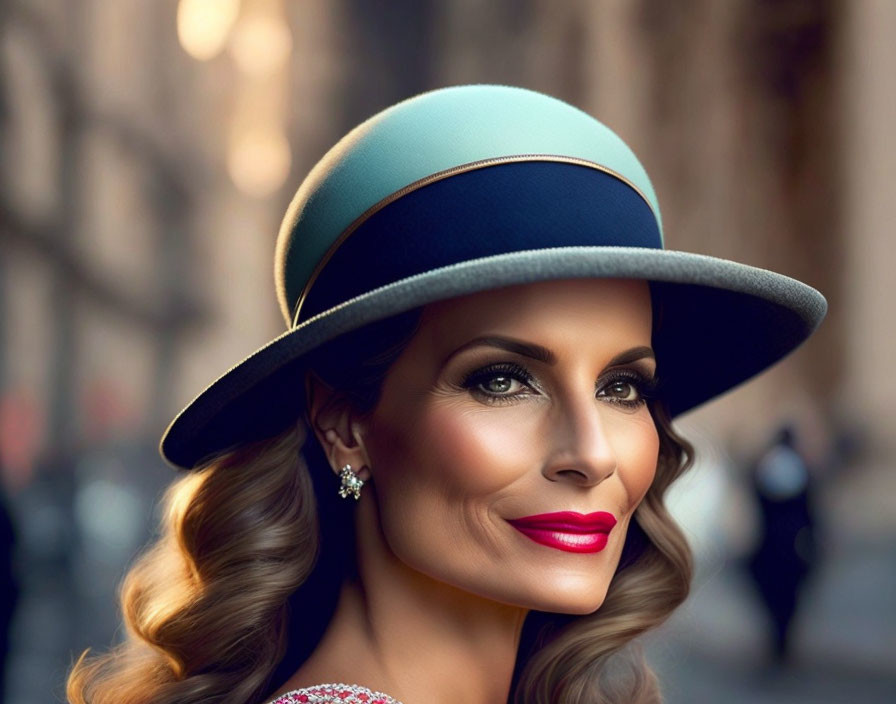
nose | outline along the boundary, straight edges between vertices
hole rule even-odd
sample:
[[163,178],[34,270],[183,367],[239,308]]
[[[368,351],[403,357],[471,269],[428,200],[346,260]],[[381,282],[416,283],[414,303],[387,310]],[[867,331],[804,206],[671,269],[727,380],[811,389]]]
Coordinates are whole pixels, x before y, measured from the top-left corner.
[[586,487],[596,485],[612,475],[617,469],[617,457],[601,413],[600,402],[591,395],[556,407],[550,432],[553,439],[551,452],[543,468],[543,474],[549,481],[563,481]]

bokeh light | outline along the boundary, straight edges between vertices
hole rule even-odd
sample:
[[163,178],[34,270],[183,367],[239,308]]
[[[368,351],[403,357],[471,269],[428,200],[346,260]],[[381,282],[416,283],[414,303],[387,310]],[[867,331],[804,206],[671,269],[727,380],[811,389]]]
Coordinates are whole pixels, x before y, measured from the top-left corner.
[[180,0],[177,11],[177,32],[180,43],[184,50],[194,58],[200,60],[208,60],[217,55],[224,47],[239,13],[241,0]]
[[284,182],[291,168],[291,152],[288,140],[282,132],[273,128],[261,128],[255,127],[242,131],[238,131],[232,136],[228,151],[228,171],[234,183],[240,191],[255,197],[264,197],[276,191]]
[[283,20],[272,16],[259,16],[246,17],[238,23],[233,32],[230,45],[236,63],[243,72],[255,76],[260,76],[270,74],[282,66],[288,57],[292,48],[292,38],[289,29]]

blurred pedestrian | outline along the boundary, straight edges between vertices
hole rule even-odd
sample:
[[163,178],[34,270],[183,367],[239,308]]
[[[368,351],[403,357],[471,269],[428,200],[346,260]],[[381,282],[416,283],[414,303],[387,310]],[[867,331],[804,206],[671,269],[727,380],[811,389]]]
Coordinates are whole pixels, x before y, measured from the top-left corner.
[[776,663],[785,665],[790,657],[792,628],[804,586],[816,563],[815,517],[812,505],[812,476],[807,462],[798,449],[794,429],[785,425],[776,434],[770,445],[756,463],[752,475],[752,485],[760,512],[760,537],[749,563],[749,570],[774,628],[772,654]]

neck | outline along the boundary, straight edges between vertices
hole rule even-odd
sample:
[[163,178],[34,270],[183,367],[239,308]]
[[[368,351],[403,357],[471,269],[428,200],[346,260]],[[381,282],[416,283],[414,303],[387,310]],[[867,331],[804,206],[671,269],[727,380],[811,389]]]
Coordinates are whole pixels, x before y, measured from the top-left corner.
[[405,704],[447,704],[461,701],[474,704],[507,700],[526,610],[485,599],[438,581],[408,567],[389,551],[379,530],[358,532],[359,579],[343,584],[338,605],[324,637],[312,655],[282,690],[328,682],[355,683],[386,693]]

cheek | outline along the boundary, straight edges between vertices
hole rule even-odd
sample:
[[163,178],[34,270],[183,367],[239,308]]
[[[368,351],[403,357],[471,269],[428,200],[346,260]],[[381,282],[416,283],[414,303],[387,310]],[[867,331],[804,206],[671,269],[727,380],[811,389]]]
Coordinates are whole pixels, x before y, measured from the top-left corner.
[[537,464],[539,455],[532,420],[510,408],[480,410],[445,399],[417,409],[406,424],[376,429],[376,453],[371,452],[381,528],[390,550],[406,564],[435,578],[467,588],[482,581],[482,576],[502,556],[506,537],[495,507],[501,499],[517,490],[519,484]]
[[478,409],[447,400],[427,407],[409,423],[388,433],[389,440],[382,444],[388,459],[384,458],[383,479],[389,483],[400,476],[416,488],[426,487],[433,498],[444,500],[461,498],[466,501],[487,495],[504,488],[527,471],[539,455],[531,415],[522,413],[517,408],[493,409]]
[[498,491],[524,475],[538,456],[536,437],[532,430],[532,417],[518,408],[488,409],[452,408],[452,403],[433,407],[430,414],[424,419],[428,450],[431,454],[431,466],[444,481],[453,485],[466,496],[480,496]]
[[620,477],[626,492],[630,506],[633,511],[643,498],[655,478],[659,451],[659,436],[654,423],[648,411],[644,409],[637,419],[633,419],[617,428],[616,450],[619,462]]

